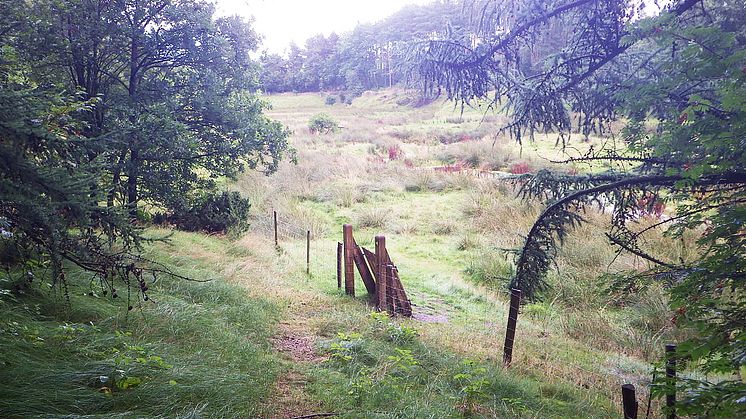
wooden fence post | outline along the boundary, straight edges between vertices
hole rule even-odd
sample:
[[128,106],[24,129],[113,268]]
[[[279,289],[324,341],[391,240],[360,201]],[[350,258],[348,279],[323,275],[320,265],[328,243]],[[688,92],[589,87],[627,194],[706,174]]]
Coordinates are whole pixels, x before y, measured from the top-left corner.
[[634,385],[630,384],[625,384],[621,386],[622,392],[622,401],[623,405],[624,419],[637,419],[638,413],[638,405],[635,394],[635,389]]
[[503,363],[506,367],[510,366],[512,359],[513,346],[514,342],[517,319],[519,311],[520,300],[521,294],[521,290],[517,289],[511,289],[511,295],[509,312],[506,331],[506,335],[504,345],[504,354]]
[[274,225],[274,237],[275,245],[277,248],[278,244],[278,228],[277,215],[277,211],[275,210],[273,211]]
[[374,278],[370,270],[362,250],[353,240],[353,259],[366,289],[371,299],[375,299],[376,293],[375,289],[376,289]]
[[376,275],[378,279],[378,283],[376,285],[377,301],[378,311],[386,311],[386,306],[387,285],[385,267],[386,250],[385,245],[385,237],[380,235],[375,237],[375,253],[377,266],[371,268],[376,270]]
[[355,297],[354,280],[354,263],[353,259],[354,245],[354,241],[352,231],[352,226],[346,223],[343,227],[344,264],[345,280],[345,294]]
[[343,245],[340,241],[337,244],[337,285],[339,290],[342,286],[342,275],[343,249]]
[[674,344],[665,344],[666,364],[666,401],[667,419],[676,419],[676,412],[675,408],[676,400],[676,359],[675,355],[677,346]]
[[394,268],[393,264],[387,264],[385,268],[386,296],[386,305],[388,313],[392,316],[395,315],[395,311],[394,292],[393,288]]
[[307,274],[310,274],[310,237],[311,233],[308,229],[307,232],[306,238],[307,238],[306,253],[307,271],[306,269]]

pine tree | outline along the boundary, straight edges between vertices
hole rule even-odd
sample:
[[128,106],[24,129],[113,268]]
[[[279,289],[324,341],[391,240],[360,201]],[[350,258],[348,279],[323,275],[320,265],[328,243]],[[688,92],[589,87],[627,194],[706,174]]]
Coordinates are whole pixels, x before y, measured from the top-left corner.
[[[519,178],[523,198],[544,200],[547,205],[528,233],[522,248],[517,251],[516,272],[510,286],[521,289],[529,299],[539,299],[547,286],[545,279],[560,244],[573,227],[584,222],[583,209],[595,205],[612,210],[612,222],[606,238],[621,252],[629,252],[650,262],[651,269],[618,274],[613,283],[619,289],[634,290],[635,281],[654,281],[666,284],[679,327],[697,330],[691,339],[679,345],[679,357],[708,377],[718,376],[717,381],[683,379],[677,384],[683,391],[678,412],[732,417],[744,413],[745,382],[739,377],[746,365],[746,246],[744,224],[746,213],[746,99],[746,8],[743,3],[688,0],[674,2],[660,13],[645,17],[646,2],[611,0],[511,1],[474,1],[475,29],[482,41],[476,47],[454,40],[429,42],[420,52],[420,71],[430,90],[445,92],[450,98],[466,103],[479,98],[508,113],[512,121],[502,129],[520,142],[538,133],[556,132],[558,146],[564,147],[575,133],[585,136],[594,131],[612,135],[622,145],[593,149],[583,155],[569,155],[565,163],[604,162],[610,167],[607,173],[573,176],[545,171]],[[651,255],[642,238],[653,229],[663,229],[673,241],[690,231],[698,235],[696,255],[688,260],[662,260]],[[523,66],[522,59],[558,22],[573,29],[563,48],[543,58],[542,65]],[[650,227],[640,228],[634,221],[663,202],[675,206],[675,214]],[[625,123],[620,132],[610,129],[615,120]]]

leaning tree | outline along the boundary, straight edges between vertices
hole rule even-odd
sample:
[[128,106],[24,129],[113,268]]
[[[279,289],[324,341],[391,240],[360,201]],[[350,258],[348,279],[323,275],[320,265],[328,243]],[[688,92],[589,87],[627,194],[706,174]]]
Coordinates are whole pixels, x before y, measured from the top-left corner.
[[[520,192],[524,198],[541,198],[546,204],[517,254],[515,274],[510,285],[529,299],[539,299],[548,286],[545,279],[561,242],[573,227],[583,222],[582,209],[598,204],[612,212],[612,224],[606,234],[611,245],[651,262],[648,270],[618,274],[615,285],[630,289],[642,280],[665,283],[677,324],[697,330],[693,337],[679,345],[679,356],[710,379],[681,379],[677,384],[685,395],[677,407],[685,413],[729,416],[745,410],[746,386],[743,375],[746,364],[746,258],[744,254],[746,207],[746,50],[746,7],[742,1],[679,0],[660,10],[644,0],[558,0],[494,1],[467,1],[474,25],[454,32],[452,39],[429,42],[419,50],[419,70],[427,88],[466,104],[485,99],[511,116],[510,123],[502,129],[521,143],[538,133],[556,133],[558,146],[565,147],[571,135],[586,136],[599,130],[619,140],[581,155],[568,156],[568,162],[604,162],[609,169],[606,173],[575,176],[544,171],[523,177]],[[698,249],[692,260],[662,260],[645,247],[644,234],[661,228],[672,240],[694,230]],[[641,227],[633,221],[652,206],[665,202],[676,210],[652,226]],[[480,40],[476,43],[467,41],[469,31]],[[553,42],[555,49],[539,48]]]

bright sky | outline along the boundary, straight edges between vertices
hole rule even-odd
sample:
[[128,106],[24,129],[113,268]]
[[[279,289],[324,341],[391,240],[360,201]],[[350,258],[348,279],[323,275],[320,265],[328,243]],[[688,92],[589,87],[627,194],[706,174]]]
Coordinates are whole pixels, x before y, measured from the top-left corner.
[[283,53],[292,41],[302,47],[306,39],[318,33],[330,34],[331,32],[342,33],[353,29],[357,23],[374,23],[394,13],[408,4],[427,4],[434,0],[282,0],[216,0],[219,14],[224,15],[238,14],[246,17],[255,16],[254,28],[264,37],[261,49],[267,49],[272,52]]

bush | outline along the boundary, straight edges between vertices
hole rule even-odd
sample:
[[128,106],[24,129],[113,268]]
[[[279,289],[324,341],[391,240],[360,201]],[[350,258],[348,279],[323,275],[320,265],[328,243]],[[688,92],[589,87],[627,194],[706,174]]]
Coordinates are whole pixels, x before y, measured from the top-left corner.
[[399,145],[393,145],[388,147],[387,152],[388,150],[388,154],[389,160],[397,160],[403,157],[403,152]]
[[318,134],[326,134],[333,133],[339,130],[339,124],[328,115],[321,113],[312,117],[309,122],[309,129],[311,133]]
[[370,209],[365,209],[359,212],[357,219],[357,225],[361,228],[383,228],[386,224],[386,222],[389,216],[388,212],[379,208],[368,208]]
[[493,289],[505,289],[510,280],[514,274],[514,267],[503,254],[499,254],[496,252],[489,254],[480,253],[472,255],[464,272],[475,282]]
[[332,95],[330,95],[325,98],[325,104],[331,106],[335,104],[336,102],[336,97]]
[[236,233],[242,232],[249,228],[248,217],[250,203],[248,199],[243,197],[237,192],[224,192],[217,194],[207,194],[197,199],[190,207],[176,210],[167,219],[179,229],[187,231],[203,231],[213,233],[225,233],[229,231]]
[[523,174],[530,173],[531,169],[530,165],[526,162],[516,162],[510,166],[509,172],[512,174]]

